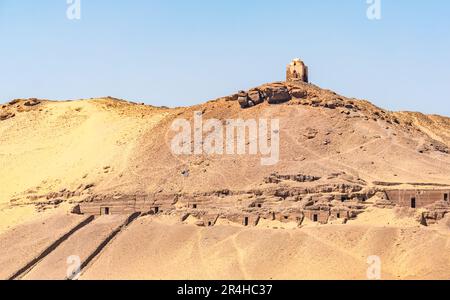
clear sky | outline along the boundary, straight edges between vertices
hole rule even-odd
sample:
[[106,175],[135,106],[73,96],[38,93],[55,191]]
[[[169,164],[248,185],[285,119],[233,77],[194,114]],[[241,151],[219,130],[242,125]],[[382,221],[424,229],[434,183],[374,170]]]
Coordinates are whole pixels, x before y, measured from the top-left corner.
[[5,102],[11,99],[33,97],[59,100],[111,96],[155,105],[178,106],[192,105],[269,82],[284,80],[286,64],[294,57],[300,57],[310,66],[310,80],[319,86],[331,89],[346,96],[367,99],[380,106],[392,110],[411,110],[450,116],[450,0],[381,0],[381,20],[369,20],[366,13],[368,5],[365,0],[172,0],[81,0],[81,20],[69,20],[66,15],[67,0],[0,0],[0,101]]

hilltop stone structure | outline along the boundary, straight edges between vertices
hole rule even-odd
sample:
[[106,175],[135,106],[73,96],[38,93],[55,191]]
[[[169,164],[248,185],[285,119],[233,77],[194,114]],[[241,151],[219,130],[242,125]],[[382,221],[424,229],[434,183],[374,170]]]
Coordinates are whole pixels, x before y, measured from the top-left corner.
[[287,82],[295,81],[299,81],[307,83],[309,82],[309,79],[308,68],[303,61],[302,61],[298,58],[296,58],[287,66],[286,79]]
[[309,82],[308,67],[299,59],[294,59],[287,67],[286,78],[286,82],[279,82],[271,84],[267,84],[260,87],[252,89],[248,91],[241,91],[229,98],[238,101],[242,108],[248,108],[266,102],[270,104],[279,104],[290,101],[292,99],[305,99],[308,95],[307,90],[312,88],[312,86],[308,88]]

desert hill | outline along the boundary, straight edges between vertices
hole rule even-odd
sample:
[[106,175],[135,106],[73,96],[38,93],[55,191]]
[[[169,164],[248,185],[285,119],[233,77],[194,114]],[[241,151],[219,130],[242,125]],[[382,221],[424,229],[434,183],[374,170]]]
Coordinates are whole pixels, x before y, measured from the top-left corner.
[[[0,192],[0,204],[31,202],[50,193],[69,192],[78,195],[90,190],[94,193],[141,191],[146,192],[181,193],[204,192],[227,189],[236,190],[249,189],[259,185],[272,173],[291,174],[301,173],[323,177],[333,173],[343,172],[370,183],[379,182],[450,184],[450,159],[449,150],[450,118],[403,112],[394,113],[378,108],[366,101],[347,98],[309,84],[298,83],[286,85],[297,97],[279,104],[264,103],[250,108],[242,109],[236,100],[237,94],[193,107],[169,109],[152,107],[109,98],[60,102],[33,100],[14,101],[1,107],[0,137],[1,181],[4,187]],[[280,119],[280,162],[273,166],[260,166],[261,155],[174,155],[169,145],[175,133],[170,127],[174,120],[182,118],[192,121],[195,112],[203,112],[203,119],[217,119],[223,121],[230,119]],[[285,87],[285,83],[275,83],[259,87],[276,91]]]
[[[120,170],[126,167],[128,155],[134,150],[135,144],[145,131],[164,118],[167,113],[163,110],[145,106],[135,105],[112,99],[100,99],[57,102],[32,99],[34,100],[17,100],[2,106],[0,130],[1,148],[0,152],[1,178],[0,204],[2,209],[7,209],[14,203],[16,198],[36,204],[40,199],[33,200],[28,197],[66,190],[85,190],[90,185],[95,185],[109,178],[111,170]],[[16,218],[7,211],[9,217]]]
[[[378,189],[390,186],[429,189],[450,186],[450,119],[442,116],[432,116],[409,112],[391,112],[375,106],[368,101],[349,98],[304,82],[292,81],[267,84],[192,107],[159,108],[108,97],[73,101],[54,101],[34,99],[15,100],[0,106],[0,229],[3,252],[8,253],[8,243],[25,244],[12,232],[29,232],[29,227],[50,226],[44,220],[66,215],[77,204],[100,197],[109,198],[119,195],[167,195],[183,199],[213,197],[226,209],[237,207],[237,203],[258,204],[261,197],[283,208],[282,200],[305,206],[311,199],[299,199],[293,191],[301,191],[313,194],[336,192],[352,194],[356,202],[348,204],[361,215],[346,225],[307,225],[300,229],[285,223],[263,221],[254,229],[244,229],[234,224],[218,222],[214,229],[196,227],[200,218],[195,215],[181,219],[174,216],[155,220],[148,216],[135,222],[124,230],[101,255],[92,261],[84,274],[84,278],[213,278],[217,275],[223,278],[365,278],[366,256],[379,252],[388,265],[384,278],[441,278],[448,275],[450,262],[447,256],[449,244],[448,218],[429,228],[421,226],[412,212],[399,212],[391,215],[390,210],[366,207],[376,202],[358,203],[358,196],[375,195]],[[176,133],[171,127],[176,119],[184,119],[192,123],[199,114],[204,120],[217,119],[225,126],[231,120],[279,120],[279,162],[272,165],[261,165],[263,154],[219,155],[174,155],[170,145]],[[74,245],[81,245],[76,241],[108,236],[108,232],[123,221],[119,216],[107,221],[97,220],[73,239]],[[42,278],[46,267],[65,262],[64,253],[70,253],[70,242],[25,276]],[[124,253],[131,252],[138,257],[147,256],[144,264],[135,266],[122,259]],[[168,258],[161,253],[171,257],[173,264],[167,262],[148,274],[144,269],[154,261]],[[190,249],[170,252],[154,248],[156,244],[166,249],[179,249],[183,244]],[[16,259],[21,265],[31,258],[28,254]],[[135,240],[160,241],[155,244],[138,244]],[[87,255],[96,245],[86,245],[87,249],[79,250]],[[269,264],[262,263],[270,257],[278,257]],[[44,237],[49,228],[37,229]],[[203,271],[205,265],[211,265],[210,274]],[[266,257],[256,255],[267,248]],[[273,239],[283,248],[273,248]],[[311,255],[317,259],[306,264]],[[186,267],[174,268],[176,262]],[[203,258],[200,264],[194,263],[199,257]],[[247,136],[246,147],[252,142]]]

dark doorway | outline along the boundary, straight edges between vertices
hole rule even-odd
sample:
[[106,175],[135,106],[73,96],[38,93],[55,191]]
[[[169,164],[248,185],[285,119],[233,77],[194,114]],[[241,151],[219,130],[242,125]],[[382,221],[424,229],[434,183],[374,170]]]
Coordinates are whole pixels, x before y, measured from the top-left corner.
[[412,198],[411,201],[411,208],[414,208],[415,209],[417,205],[416,204],[416,198]]
[[244,219],[244,226],[248,226],[249,224],[249,219],[250,218],[246,217]]
[[444,201],[448,201],[449,199],[449,194],[444,194]]
[[157,214],[159,213],[159,207],[155,207],[154,209],[154,213]]
[[319,215],[315,214],[313,216],[313,222],[318,222],[318,216]]
[[338,212],[336,217],[339,219],[341,217],[340,212],[339,214]]
[[193,204],[193,209],[197,209],[197,204]]
[[208,222],[208,226],[211,227],[212,226],[212,222]]
[[102,207],[101,214],[104,215],[109,215],[110,213],[110,208],[108,207],[104,207],[103,209]]

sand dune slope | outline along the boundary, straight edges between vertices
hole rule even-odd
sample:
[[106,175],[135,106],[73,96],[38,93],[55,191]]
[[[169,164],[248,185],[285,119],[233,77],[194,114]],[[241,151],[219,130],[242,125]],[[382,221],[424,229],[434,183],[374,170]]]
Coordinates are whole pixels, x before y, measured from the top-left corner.
[[155,113],[154,108],[123,103],[117,100],[98,99],[72,102],[43,102],[33,110],[17,113],[15,117],[0,123],[0,175],[2,186],[0,193],[0,204],[7,202],[17,194],[25,192],[32,194],[42,194],[48,192],[56,192],[64,188],[74,190],[81,184],[96,183],[106,179],[114,172],[120,172],[127,164],[127,157],[144,130],[148,130],[160,119],[164,117],[164,113]]
[[4,280],[9,278],[20,269],[36,258],[56,240],[65,234],[85,219],[83,216],[71,215],[58,213],[38,221],[28,222],[18,226],[0,235],[0,279]]
[[297,279],[367,279],[366,275],[368,267],[367,260],[369,256],[378,255],[382,262],[382,275],[384,279],[418,279],[435,278],[446,279],[450,278],[450,257],[446,254],[450,249],[450,232],[444,233],[430,229],[415,227],[406,228],[363,226],[352,225],[346,226],[326,226],[287,230],[260,229],[260,228],[247,229],[239,227],[221,226],[207,229],[189,225],[171,225],[149,218],[144,218],[137,221],[118,236],[91,267],[82,275],[82,279],[106,278],[111,279]]

